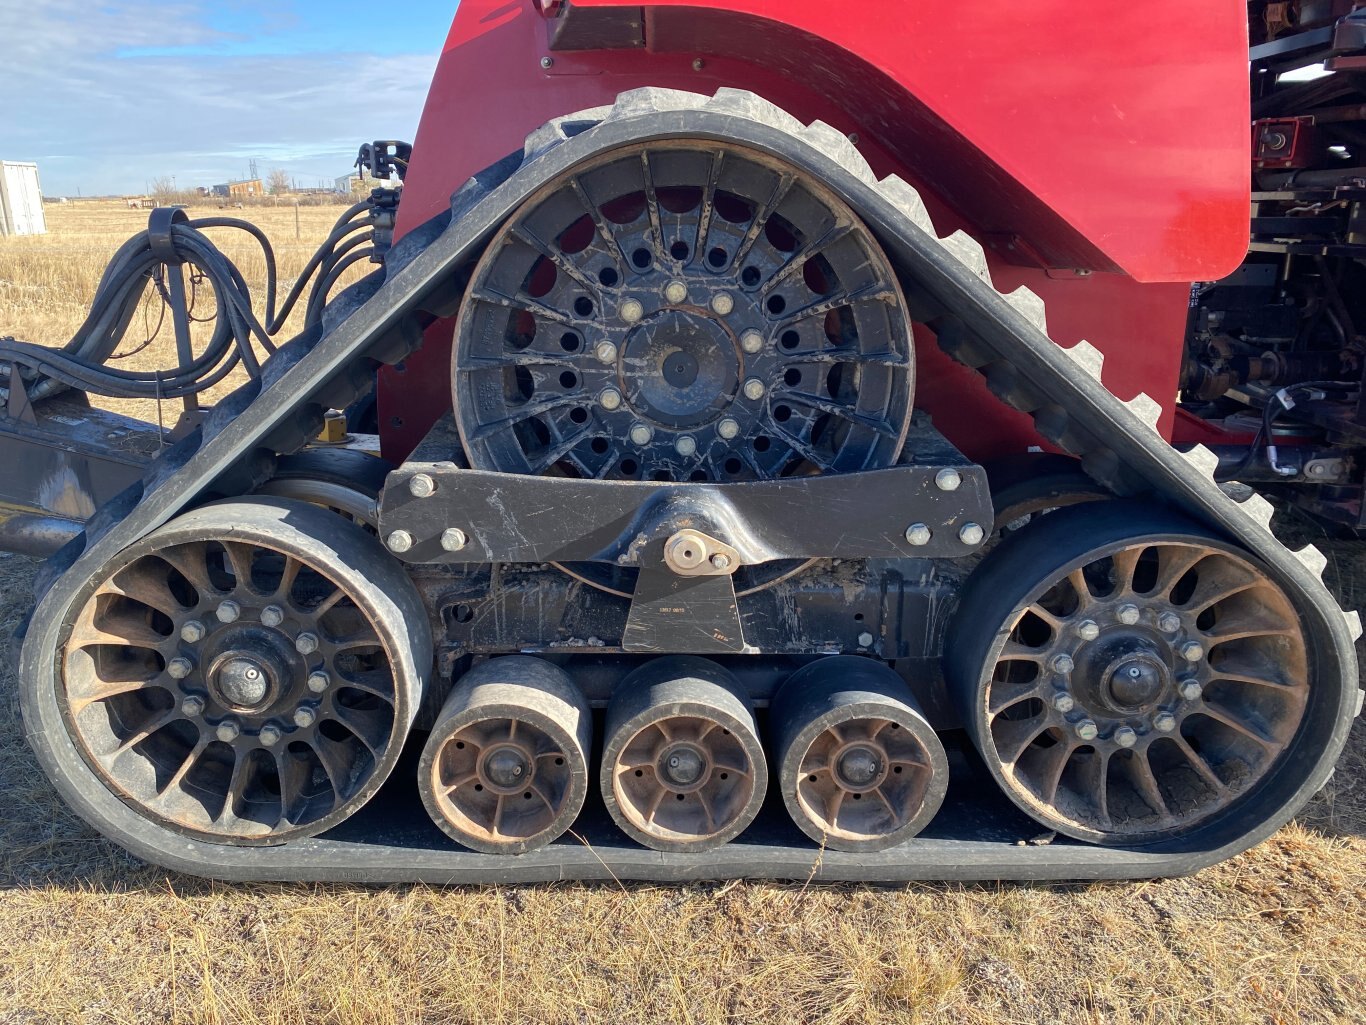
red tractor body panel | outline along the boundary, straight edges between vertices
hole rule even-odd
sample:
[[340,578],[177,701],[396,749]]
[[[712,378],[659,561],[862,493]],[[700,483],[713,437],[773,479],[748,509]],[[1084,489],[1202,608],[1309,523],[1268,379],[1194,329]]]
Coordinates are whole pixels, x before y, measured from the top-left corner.
[[[1144,390],[1166,401],[1176,392],[1190,281],[1220,278],[1237,266],[1248,248],[1249,151],[1246,11],[1232,0],[1192,6],[1167,0],[1139,7],[1110,0],[1083,9],[1062,0],[1025,4],[831,3],[826,0],[694,0],[686,5],[668,0],[644,8],[614,0],[577,0],[569,16],[635,18],[636,46],[605,30],[601,47],[551,48],[556,19],[541,15],[537,1],[462,0],[437,70],[417,136],[402,209],[400,231],[437,214],[466,177],[519,148],[529,130],[556,116],[609,103],[621,92],[647,84],[707,93],[726,86],[755,91],[804,121],[823,120],[857,137],[859,147],[879,175],[898,174],[920,189],[941,231],[961,227],[987,245],[997,286],[1027,285],[1045,298],[1051,337],[1066,346],[1086,337],[1106,355],[1105,383],[1123,399]],[[926,337],[919,348],[918,402],[965,452],[980,459],[1040,444],[1028,421],[990,397],[972,374],[949,362]],[[403,370],[380,375],[380,421],[386,456],[404,456],[448,405],[451,324],[437,324]]]

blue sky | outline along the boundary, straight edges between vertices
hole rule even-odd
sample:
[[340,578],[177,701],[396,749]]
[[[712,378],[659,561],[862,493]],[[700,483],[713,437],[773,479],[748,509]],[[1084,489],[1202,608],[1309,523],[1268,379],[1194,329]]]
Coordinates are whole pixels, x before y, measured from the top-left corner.
[[456,0],[405,0],[401,4],[332,0],[178,0],[0,0],[0,61],[11,89],[0,115],[0,159],[37,161],[47,195],[141,193],[152,178],[174,176],[180,188],[244,177],[253,159],[261,175],[282,167],[304,185],[346,174],[360,142],[376,138],[413,138],[428,84],[455,9]]

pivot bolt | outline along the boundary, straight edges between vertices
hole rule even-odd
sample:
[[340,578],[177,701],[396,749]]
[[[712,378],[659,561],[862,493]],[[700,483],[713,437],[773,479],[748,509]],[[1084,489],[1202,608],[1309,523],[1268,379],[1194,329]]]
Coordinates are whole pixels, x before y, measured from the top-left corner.
[[227,719],[218,724],[216,731],[216,736],[219,741],[225,743],[231,743],[239,737],[241,733],[240,725],[234,719]]
[[1075,706],[1075,701],[1069,693],[1065,692],[1057,692],[1052,699],[1052,706],[1059,712],[1065,714],[1073,710]]
[[1088,619],[1080,622],[1077,626],[1077,633],[1083,640],[1092,641],[1098,638],[1100,633],[1100,626],[1093,620]]
[[746,398],[755,401],[761,399],[765,393],[765,386],[763,382],[756,378],[750,378],[744,384],[743,389],[743,393]]
[[740,428],[738,422],[731,418],[724,418],[717,424],[717,432],[720,437],[726,440],[734,439],[738,435]]
[[240,605],[236,602],[230,599],[224,601],[219,604],[216,610],[216,615],[219,620],[224,623],[231,623],[236,621],[240,616],[241,612]]
[[874,641],[874,636],[869,632],[864,631],[859,634],[857,640],[859,645],[866,648],[871,646]]
[[548,70],[554,67],[554,58],[549,56],[545,56],[540,59],[540,66],[544,69]]
[[194,667],[192,662],[188,658],[182,657],[177,657],[170,660],[166,666],[166,671],[173,679],[182,680],[188,677],[192,672]]
[[731,564],[731,559],[726,553],[717,553],[711,556],[710,562],[714,569],[724,572],[730,568]]
[[923,546],[929,543],[933,534],[930,529],[926,524],[917,522],[910,525],[905,532],[905,537],[908,543],[914,546]]
[[1053,658],[1051,662],[1051,668],[1056,672],[1060,674],[1070,674],[1074,668],[1074,661],[1067,653],[1060,653]]
[[440,540],[441,546],[445,551],[454,552],[462,550],[468,542],[466,534],[460,528],[446,528],[442,533]]
[[1098,729],[1097,724],[1092,720],[1088,719],[1084,719],[1075,724],[1075,732],[1080,739],[1084,741],[1093,741],[1098,735]]
[[205,702],[203,698],[197,695],[189,695],[181,702],[181,710],[184,715],[191,717],[197,717],[202,714],[205,708]]
[[1126,726],[1122,726],[1115,730],[1113,737],[1114,742],[1123,748],[1130,748],[1134,746],[1137,740],[1137,732],[1130,727]]
[[958,534],[959,540],[966,545],[973,546],[981,544],[985,537],[985,531],[979,524],[972,522],[968,522],[961,527]]
[[644,446],[649,444],[653,436],[653,430],[647,425],[639,423],[632,426],[629,433],[629,437],[632,443],[638,446]]
[[420,498],[425,498],[433,496],[437,489],[436,483],[430,475],[425,473],[419,473],[409,479],[408,486],[411,495]]
[[1117,610],[1116,615],[1119,622],[1125,625],[1135,625],[1139,622],[1140,616],[1140,610],[1136,605],[1130,604],[1121,605]]
[[1158,627],[1161,632],[1171,634],[1177,632],[1181,626],[1181,619],[1175,612],[1164,612],[1159,617],[1157,623]]
[[666,300],[672,304],[680,304],[686,300],[688,296],[688,291],[686,283],[680,280],[675,280],[668,283],[665,288],[664,293]]
[[284,616],[284,612],[282,608],[276,605],[270,605],[261,610],[260,619],[262,625],[269,627],[277,627],[283,622]]
[[742,333],[740,340],[742,349],[747,353],[754,354],[760,352],[764,346],[764,337],[758,330],[751,329]]
[[935,475],[935,483],[939,490],[949,492],[957,490],[961,486],[962,479],[960,473],[954,468],[943,468]]
[[725,292],[720,292],[712,297],[711,306],[714,312],[720,316],[727,316],[734,310],[734,300],[732,296]]
[[1182,658],[1189,662],[1199,662],[1204,656],[1204,649],[1197,641],[1188,641],[1179,648]]
[[608,365],[615,363],[617,358],[617,348],[615,344],[609,341],[602,341],[595,346],[594,355],[600,363]]
[[311,654],[317,651],[319,646],[319,639],[316,634],[309,632],[302,632],[296,639],[295,644],[296,650],[302,654]]
[[692,436],[686,435],[682,435],[676,439],[674,448],[679,455],[686,458],[692,456],[696,451],[696,441]]
[[642,303],[635,299],[627,299],[620,304],[619,309],[619,314],[622,320],[628,324],[633,324],[638,322],[643,318],[644,310]]
[[603,389],[598,398],[599,403],[605,410],[614,411],[620,407],[622,403],[622,397],[620,393],[613,388]]
[[296,726],[303,728],[307,728],[313,725],[317,719],[317,713],[313,707],[306,705],[301,705],[293,712],[293,720]]
[[406,530],[398,529],[391,532],[386,539],[386,545],[392,552],[401,553],[409,551],[413,546],[413,536]]
[[196,620],[192,620],[187,622],[181,627],[180,634],[182,640],[191,644],[195,644],[201,641],[206,635],[206,628],[202,622]]
[[1153,724],[1156,729],[1161,732],[1166,733],[1172,732],[1176,726],[1176,718],[1172,713],[1163,711],[1157,714],[1154,719]]
[[1196,701],[1203,695],[1203,687],[1198,681],[1193,679],[1182,682],[1179,687],[1179,692],[1182,698],[1187,701]]
[[327,673],[319,670],[311,673],[307,679],[307,686],[310,692],[321,694],[330,686],[330,678]]
[[269,723],[261,727],[258,734],[258,738],[261,744],[268,747],[275,745],[282,737],[282,732],[278,726]]

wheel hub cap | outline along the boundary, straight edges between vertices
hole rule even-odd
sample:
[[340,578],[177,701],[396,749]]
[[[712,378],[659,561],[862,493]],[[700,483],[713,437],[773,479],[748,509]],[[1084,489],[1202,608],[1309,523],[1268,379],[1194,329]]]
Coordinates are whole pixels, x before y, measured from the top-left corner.
[[683,791],[694,789],[705,781],[708,762],[705,752],[686,743],[670,746],[661,756],[658,763],[660,778],[672,789]]
[[849,747],[835,758],[835,776],[842,788],[852,791],[863,791],[875,788],[881,781],[885,773],[885,759],[880,751],[868,745],[856,744]]
[[1125,709],[1138,709],[1157,701],[1166,688],[1169,680],[1169,675],[1165,667],[1154,658],[1138,655],[1123,661],[1111,671],[1106,681],[1105,692],[1115,706]]
[[739,366],[736,343],[721,322],[696,312],[680,309],[666,309],[634,328],[627,340],[621,362],[621,375],[627,400],[636,412],[666,427],[691,427],[714,420],[731,402],[738,388]]
[[531,760],[521,748],[514,745],[501,745],[490,749],[484,758],[483,773],[487,786],[497,791],[509,792],[522,789],[530,782],[533,769]]

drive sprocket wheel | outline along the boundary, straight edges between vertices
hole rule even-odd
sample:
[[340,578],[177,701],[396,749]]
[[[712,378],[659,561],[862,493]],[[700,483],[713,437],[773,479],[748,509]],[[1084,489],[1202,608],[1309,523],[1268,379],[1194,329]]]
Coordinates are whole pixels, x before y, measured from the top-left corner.
[[66,639],[58,697],[63,717],[86,763],[112,792],[159,825],[205,840],[244,845],[277,843],[322,831],[346,818],[373,795],[393,767],[415,713],[432,645],[419,597],[399,567],[363,528],[319,507],[273,497],[217,502],[182,516],[116,556],[90,590]]
[[1193,523],[1134,502],[1064,508],[1010,536],[982,563],[964,596],[947,641],[951,689],[988,767],[1014,802],[1043,823],[1069,836],[1111,844],[1153,844],[1181,839],[1201,828],[1236,819],[1239,833],[1273,812],[1275,801],[1262,798],[1279,776],[1294,777],[1299,752],[1316,750],[1322,717],[1310,714],[1313,700],[1311,650],[1295,606],[1268,570],[1249,555]]

